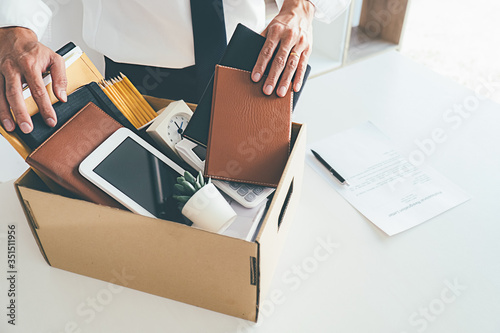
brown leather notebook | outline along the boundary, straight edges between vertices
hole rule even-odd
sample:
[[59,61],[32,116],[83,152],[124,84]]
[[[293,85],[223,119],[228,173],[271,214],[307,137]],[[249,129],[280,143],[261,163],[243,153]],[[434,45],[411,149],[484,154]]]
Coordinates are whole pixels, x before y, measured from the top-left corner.
[[250,72],[223,66],[217,65],[214,76],[214,87],[211,119],[205,167],[205,176],[225,180],[249,183],[272,187],[277,187],[290,153],[292,101],[293,96],[290,88],[285,97],[281,98],[273,94],[269,96],[264,95],[262,91],[265,77],[258,83],[254,83],[250,77]]
[[90,102],[70,119],[27,157],[26,162],[31,166],[44,174],[80,198],[95,203],[118,208],[123,208],[123,206],[87,180],[78,171],[79,164],[94,150],[112,134],[123,126],[91,102]]

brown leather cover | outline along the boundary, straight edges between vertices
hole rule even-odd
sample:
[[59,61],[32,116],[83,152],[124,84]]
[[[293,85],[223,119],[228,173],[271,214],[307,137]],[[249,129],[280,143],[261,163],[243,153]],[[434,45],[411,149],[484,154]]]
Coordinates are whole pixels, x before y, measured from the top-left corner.
[[95,203],[118,208],[124,208],[120,204],[79,174],[78,168],[81,162],[94,150],[112,134],[123,126],[91,102],[69,119],[58,131],[57,131],[29,155],[26,160],[29,165],[41,172],[80,198]]
[[281,98],[273,94],[269,96],[264,95],[262,91],[265,77],[258,83],[253,82],[248,71],[217,65],[214,76],[214,89],[212,105],[212,111],[205,168],[205,176],[219,179],[256,184],[266,186],[277,187],[290,153],[292,101],[292,92],[290,87],[285,97]]

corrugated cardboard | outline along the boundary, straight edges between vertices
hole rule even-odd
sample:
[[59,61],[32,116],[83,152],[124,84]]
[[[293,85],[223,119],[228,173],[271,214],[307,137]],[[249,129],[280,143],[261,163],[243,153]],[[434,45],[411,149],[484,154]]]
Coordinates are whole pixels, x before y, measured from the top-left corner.
[[[249,242],[216,234],[175,223],[146,217],[128,212],[62,196],[52,193],[31,169],[16,181],[16,188],[33,234],[43,256],[51,266],[212,310],[252,321],[257,321],[259,302],[264,299],[272,278],[274,269],[285,240],[299,196],[304,162],[306,134],[305,125],[292,124],[292,151],[282,177],[255,242]],[[125,274],[128,278],[123,280],[117,277]]]

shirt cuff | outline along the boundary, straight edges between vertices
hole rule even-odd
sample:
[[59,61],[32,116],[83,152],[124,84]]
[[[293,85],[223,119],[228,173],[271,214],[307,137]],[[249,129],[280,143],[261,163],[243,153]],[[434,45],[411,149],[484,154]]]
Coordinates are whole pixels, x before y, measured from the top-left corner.
[[308,0],[314,5],[316,9],[315,14],[315,18],[322,22],[329,23],[333,21],[349,7],[351,0]]
[[27,28],[33,31],[37,36],[38,40],[40,40],[48,25],[52,17],[52,13],[50,9],[46,4],[39,0],[2,0],[0,6],[0,28],[6,27],[17,26]]

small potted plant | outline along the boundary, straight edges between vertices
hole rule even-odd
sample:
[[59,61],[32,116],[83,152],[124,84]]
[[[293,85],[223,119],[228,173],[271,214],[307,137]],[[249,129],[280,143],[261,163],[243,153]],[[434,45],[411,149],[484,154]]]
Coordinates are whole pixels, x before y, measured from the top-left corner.
[[222,233],[233,221],[236,217],[236,213],[209,179],[206,183],[201,172],[195,177],[186,170],[183,176],[177,178],[177,182],[174,186],[177,193],[172,197],[177,200],[182,214],[193,222],[193,226],[202,229],[218,233]]

